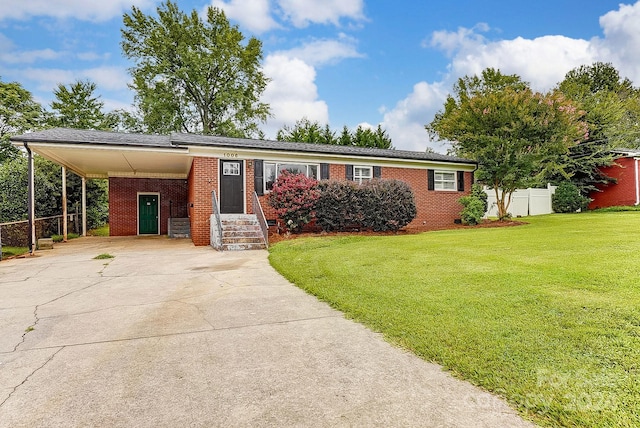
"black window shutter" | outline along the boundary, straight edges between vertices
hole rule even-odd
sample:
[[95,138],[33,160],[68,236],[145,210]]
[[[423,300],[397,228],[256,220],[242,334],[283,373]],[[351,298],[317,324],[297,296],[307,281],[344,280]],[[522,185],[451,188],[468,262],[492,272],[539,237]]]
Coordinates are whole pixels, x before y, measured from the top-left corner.
[[464,181],[464,175],[465,175],[464,171],[457,171],[457,183],[458,191],[462,192],[465,190]]
[[353,165],[346,165],[346,180],[353,181]]
[[427,170],[428,176],[428,190],[435,190],[435,171],[431,169],[429,169]]
[[329,164],[327,163],[321,163],[320,166],[320,175],[319,179],[322,180],[328,180],[330,177],[329,168]]
[[263,160],[256,159],[254,162],[254,189],[259,196],[264,195],[263,174]]
[[382,167],[378,166],[374,166],[373,169],[373,178],[381,178],[381,173]]

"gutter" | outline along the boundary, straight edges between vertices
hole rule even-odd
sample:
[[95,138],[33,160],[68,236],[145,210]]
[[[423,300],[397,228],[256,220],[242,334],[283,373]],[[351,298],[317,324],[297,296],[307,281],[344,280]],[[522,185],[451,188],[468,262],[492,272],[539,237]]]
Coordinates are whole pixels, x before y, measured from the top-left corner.
[[635,185],[636,199],[635,206],[636,206],[640,205],[640,192],[639,171],[639,164],[640,158],[636,157],[634,158],[635,164]]

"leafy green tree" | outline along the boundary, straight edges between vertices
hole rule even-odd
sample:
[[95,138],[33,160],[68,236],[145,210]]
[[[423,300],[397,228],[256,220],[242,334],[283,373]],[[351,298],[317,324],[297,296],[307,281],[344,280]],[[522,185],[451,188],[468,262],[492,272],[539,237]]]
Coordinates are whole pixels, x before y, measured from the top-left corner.
[[392,142],[386,131],[382,129],[381,125],[378,125],[375,131],[368,128],[358,127],[352,137],[352,145],[360,147],[365,147],[387,149],[393,149]]
[[454,95],[449,95],[446,101],[444,111],[439,112],[427,127],[432,137],[450,141],[456,154],[478,161],[477,179],[493,188],[496,195],[499,219],[507,218],[512,194],[518,187],[525,187],[540,180],[561,167],[558,161],[560,155],[566,153],[569,147],[583,140],[587,131],[585,123],[580,120],[583,113],[559,93],[542,94],[533,92],[517,75],[502,75],[499,70],[485,69],[480,77],[476,76],[460,78],[454,88]]
[[268,81],[261,69],[262,43],[253,36],[243,45],[244,37],[237,26],[231,26],[223,11],[211,6],[207,8],[205,20],[194,9],[189,15],[179,10],[176,3],[169,0],[157,7],[157,18],[146,15],[134,5],[130,14],[124,14],[121,45],[125,56],[136,62],[130,71],[133,78],[132,88],[136,91],[135,101],[141,113],[146,130],[150,132],[167,133],[174,131],[198,132],[230,136],[252,136],[259,133],[258,124],[265,121],[269,114],[269,106],[259,101]]
[[339,137],[336,132],[331,130],[328,124],[323,127],[320,123],[304,118],[297,121],[293,127],[285,126],[279,130],[276,137],[278,141],[301,142],[320,144],[325,144],[389,149],[393,148],[391,139],[379,124],[375,131],[359,126],[353,134],[345,125]]
[[281,128],[277,133],[276,138],[278,141],[299,142],[318,144],[336,144],[335,133],[330,130],[329,125],[327,125],[323,128],[317,121],[311,121],[306,117],[296,121],[294,126],[290,127],[286,125]]
[[[119,120],[118,112],[104,113],[104,104],[95,93],[97,89],[95,83],[87,81],[77,81],[67,86],[60,83],[54,93],[55,99],[50,103],[53,111],[48,120],[50,125],[69,128],[80,129],[114,130]],[[108,180],[100,179],[87,180],[86,186],[87,196],[87,227],[92,228],[99,227],[106,223],[108,216]],[[80,206],[82,197],[82,185],[81,178],[67,170],[67,201],[69,207]],[[46,167],[51,171],[49,175],[50,181],[56,189],[56,193],[61,196],[61,190],[60,167],[52,163],[50,166],[41,163],[42,167]],[[61,200],[59,197],[58,210],[57,214],[62,212]]]
[[51,102],[51,107],[53,112],[48,119],[48,122],[51,126],[68,128],[106,130],[112,129],[113,125],[110,121],[108,116],[103,112],[104,105],[99,96],[95,94],[96,88],[96,84],[89,81],[81,81],[80,80],[68,85],[59,84],[54,91],[55,100]]
[[596,185],[609,183],[613,180],[601,172],[601,167],[611,165],[613,161],[612,149],[618,147],[637,147],[640,131],[640,121],[635,107],[640,99],[638,91],[627,78],[621,78],[618,71],[610,64],[602,63],[595,63],[590,66],[582,66],[570,71],[558,86],[558,90],[573,101],[580,109],[586,112],[584,119],[589,129],[589,134],[586,140],[570,148],[568,153],[563,156],[561,162],[565,165],[562,172],[554,175],[551,181],[560,182],[570,179],[579,189],[583,196],[588,196],[591,191],[596,190]]
[[19,83],[15,82],[6,83],[0,80],[0,163],[19,156],[21,152],[10,144],[9,139],[12,135],[18,135],[30,130],[38,129],[41,125],[43,114],[40,104],[34,101],[31,93],[22,87]]

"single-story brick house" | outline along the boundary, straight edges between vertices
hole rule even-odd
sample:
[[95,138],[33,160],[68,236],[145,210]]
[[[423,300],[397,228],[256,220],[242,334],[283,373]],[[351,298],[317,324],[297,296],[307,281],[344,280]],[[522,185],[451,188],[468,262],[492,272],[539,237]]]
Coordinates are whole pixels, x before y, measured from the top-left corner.
[[269,190],[278,174],[282,169],[295,170],[318,179],[328,179],[361,181],[375,178],[404,180],[415,192],[417,216],[408,228],[428,230],[446,227],[454,223],[462,209],[457,199],[469,193],[477,164],[470,160],[433,153],[220,137],[189,134],[151,135],[57,128],[12,137],[13,142],[57,163],[86,179],[109,178],[109,219],[111,235],[118,236],[168,233],[170,218],[188,218],[191,238],[195,245],[209,245],[214,232],[211,221],[215,201],[221,214],[254,214],[257,210],[253,199],[254,191],[267,219],[272,225],[277,217],[266,201]]
[[614,178],[616,182],[605,185],[598,185],[598,191],[591,192],[590,197],[592,200],[589,205],[589,209],[594,209],[615,206],[623,206],[640,205],[640,175],[639,171],[640,155],[640,150],[624,149],[619,149],[614,152],[616,157],[615,163],[611,166],[602,168],[601,172],[607,176]]

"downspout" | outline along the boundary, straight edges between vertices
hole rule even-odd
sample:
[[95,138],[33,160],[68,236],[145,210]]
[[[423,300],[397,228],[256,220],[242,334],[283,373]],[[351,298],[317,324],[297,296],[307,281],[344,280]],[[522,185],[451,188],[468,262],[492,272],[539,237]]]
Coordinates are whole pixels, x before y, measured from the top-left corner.
[[640,205],[640,192],[639,171],[639,164],[640,158],[636,157],[635,159],[634,157],[635,163],[635,183],[636,199],[635,206],[636,206]]
[[28,247],[31,254],[35,254],[35,245],[36,241],[35,236],[36,235],[35,222],[34,179],[34,164],[33,155],[31,150],[26,142],[23,143],[28,155]]

